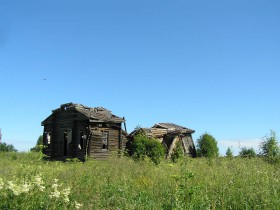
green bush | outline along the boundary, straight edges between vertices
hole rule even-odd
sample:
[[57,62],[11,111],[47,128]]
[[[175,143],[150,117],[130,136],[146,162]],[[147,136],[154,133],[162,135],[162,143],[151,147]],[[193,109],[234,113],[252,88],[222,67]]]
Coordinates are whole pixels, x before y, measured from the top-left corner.
[[206,133],[201,136],[200,137],[197,141],[197,152],[198,156],[203,157],[218,157],[219,153],[219,148],[218,150],[217,142],[213,136],[209,134]]
[[260,154],[265,157],[271,158],[276,158],[280,156],[280,148],[276,139],[276,135],[274,131],[271,131],[271,136],[263,140],[260,145],[261,152]]
[[4,142],[5,143],[0,143],[0,152],[17,152],[17,150],[15,148],[12,144],[7,144]]
[[138,134],[140,135],[136,135],[134,140],[131,145],[131,153],[132,157],[136,160],[143,160],[147,157],[151,159],[155,164],[159,164],[165,153],[164,148],[160,142],[155,139],[151,138],[149,138],[146,136],[142,134]]
[[40,135],[37,140],[36,144],[32,149],[31,147],[30,151],[37,152],[42,152],[43,150],[43,137],[44,136]]
[[256,157],[256,153],[254,149],[252,148],[250,148],[242,147],[239,153],[239,156],[243,158],[252,158]]
[[226,157],[231,158],[233,157],[233,152],[231,148],[229,146],[226,152]]

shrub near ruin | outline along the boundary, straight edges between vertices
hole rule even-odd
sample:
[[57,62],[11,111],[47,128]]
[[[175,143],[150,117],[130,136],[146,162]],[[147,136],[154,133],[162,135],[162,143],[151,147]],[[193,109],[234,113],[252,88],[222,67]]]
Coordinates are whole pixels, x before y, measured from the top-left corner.
[[162,159],[163,159],[165,152],[164,148],[161,143],[157,140],[152,138],[148,138],[148,137],[142,134],[138,134],[140,135],[136,135],[134,140],[132,143],[131,147],[131,151],[132,157],[136,160],[143,160],[147,157],[153,162],[156,164],[159,164]]

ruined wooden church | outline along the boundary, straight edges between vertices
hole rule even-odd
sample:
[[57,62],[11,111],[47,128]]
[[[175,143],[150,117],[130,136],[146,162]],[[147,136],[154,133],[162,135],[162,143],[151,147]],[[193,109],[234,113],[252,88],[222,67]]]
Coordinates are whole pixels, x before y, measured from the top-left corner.
[[[135,130],[128,135],[126,131],[125,119],[112,114],[112,112],[102,107],[91,108],[80,104],[67,103],[60,106],[60,107],[52,111],[52,114],[44,120],[41,124],[44,128],[43,143],[44,147],[42,152],[51,159],[57,159],[62,160],[68,158],[76,158],[83,159],[86,157],[92,157],[96,159],[103,159],[109,157],[111,154],[120,152],[125,150],[129,144],[140,131],[149,137],[155,138],[165,146],[167,153],[166,157],[169,158],[178,143],[182,145],[185,155],[195,157],[196,153],[195,147],[193,142],[192,135],[195,131],[191,129],[171,123],[159,123],[150,128],[143,128]],[[124,131],[122,128],[124,125]]]
[[165,147],[167,152],[166,157],[170,157],[174,150],[177,144],[181,145],[184,151],[184,155],[187,156],[195,157],[196,156],[196,152],[194,143],[192,137],[192,133],[196,132],[195,131],[191,129],[171,123],[158,123],[156,124],[150,128],[142,128],[136,129],[128,135],[129,142],[133,141],[135,136],[140,133],[144,134],[148,137],[154,138],[161,142],[164,146]]
[[51,115],[44,120],[41,124],[44,128],[43,144],[44,146],[43,153],[53,159],[77,158],[82,159],[87,156],[99,159],[106,158],[113,153],[124,150],[127,141],[126,136],[127,136],[126,132],[122,129],[122,125],[125,124],[125,119],[117,116],[113,114],[108,110],[102,107],[91,108],[78,104],[69,103],[61,105],[58,109],[53,110]]

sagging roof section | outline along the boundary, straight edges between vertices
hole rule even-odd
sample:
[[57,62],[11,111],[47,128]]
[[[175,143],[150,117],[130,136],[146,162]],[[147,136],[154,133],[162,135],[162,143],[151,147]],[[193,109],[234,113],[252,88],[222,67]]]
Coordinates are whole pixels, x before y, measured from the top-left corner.
[[182,133],[194,133],[195,131],[191,129],[181,126],[177,125],[173,123],[159,123],[155,124],[152,128],[163,129],[167,130],[168,133],[173,132],[180,131]]
[[164,136],[167,135],[171,135],[186,134],[190,133],[191,134],[195,132],[194,130],[181,126],[171,123],[158,123],[156,124],[150,128],[142,128],[134,130],[133,132],[129,134],[129,136],[133,136],[139,134],[137,133],[142,132],[144,133],[149,137],[159,138]]
[[61,104],[60,108],[53,110],[51,115],[42,122],[42,124],[43,126],[45,122],[52,119],[53,115],[59,112],[66,111],[76,111],[79,113],[80,113],[90,120],[92,122],[107,122],[120,123],[125,121],[124,118],[119,117],[113,114],[112,113],[111,111],[103,107],[97,107],[93,108],[78,104],[71,103]]

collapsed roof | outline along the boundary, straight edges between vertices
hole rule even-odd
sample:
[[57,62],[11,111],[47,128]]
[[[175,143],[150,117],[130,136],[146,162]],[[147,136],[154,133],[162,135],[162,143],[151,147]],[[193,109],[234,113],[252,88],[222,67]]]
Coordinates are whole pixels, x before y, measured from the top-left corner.
[[191,134],[195,132],[194,130],[181,126],[177,125],[173,123],[158,123],[156,124],[150,128],[143,128],[135,129],[131,134],[130,132],[129,136],[134,136],[140,132],[144,132],[148,137],[153,137],[158,138],[162,137],[166,135],[170,135],[187,134]]
[[42,126],[43,125],[48,121],[52,120],[55,114],[64,111],[75,111],[83,115],[91,121],[89,122],[107,122],[120,123],[125,121],[125,119],[117,116],[113,114],[112,113],[110,110],[106,109],[103,107],[97,107],[93,108],[78,104],[71,103],[61,104],[60,108],[53,110],[51,115],[42,122]]

